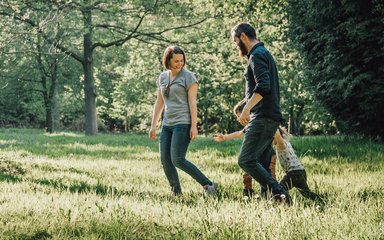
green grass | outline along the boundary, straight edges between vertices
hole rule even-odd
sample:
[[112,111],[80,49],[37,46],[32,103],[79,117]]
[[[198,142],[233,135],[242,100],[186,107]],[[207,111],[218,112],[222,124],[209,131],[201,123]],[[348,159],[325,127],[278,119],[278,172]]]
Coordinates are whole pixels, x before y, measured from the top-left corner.
[[[216,143],[209,137],[200,137],[198,141],[191,143],[187,158],[197,165],[208,177],[220,184],[220,191],[214,198],[203,199],[201,186],[183,172],[179,171],[184,194],[181,198],[172,197],[159,160],[158,142],[150,141],[146,135],[101,135],[88,137],[78,133],[67,133],[45,134],[42,130],[10,129],[0,129],[0,239],[384,239],[384,212],[383,208],[384,188],[384,145],[358,137],[332,136],[292,138],[292,143],[306,168],[310,187],[328,198],[327,208],[317,210],[314,203],[304,198],[295,190],[290,191],[295,203],[290,207],[278,205],[266,200],[243,201],[241,196],[242,186],[242,173],[236,162],[241,140]],[[284,175],[278,167],[278,177]]]

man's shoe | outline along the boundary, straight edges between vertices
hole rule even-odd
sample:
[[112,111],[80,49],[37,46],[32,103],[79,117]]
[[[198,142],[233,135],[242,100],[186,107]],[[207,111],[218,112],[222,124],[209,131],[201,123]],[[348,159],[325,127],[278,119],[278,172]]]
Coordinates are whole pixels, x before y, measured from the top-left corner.
[[254,190],[252,189],[243,189],[243,198],[252,198],[252,197],[254,194]]
[[182,194],[181,188],[179,187],[171,187],[171,191],[173,196],[181,196]]
[[281,193],[274,195],[274,197],[275,201],[279,203],[283,203],[289,205],[293,204],[292,203],[292,201],[290,195],[287,193]]
[[217,184],[213,182],[211,183],[213,184],[203,186],[204,190],[204,193],[206,197],[208,197],[212,195],[217,192],[218,188],[218,184]]

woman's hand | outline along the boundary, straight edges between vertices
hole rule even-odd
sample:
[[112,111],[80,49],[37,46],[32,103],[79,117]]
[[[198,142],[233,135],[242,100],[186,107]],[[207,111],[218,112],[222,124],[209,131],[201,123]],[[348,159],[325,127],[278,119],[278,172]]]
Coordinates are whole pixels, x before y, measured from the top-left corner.
[[198,131],[196,126],[192,126],[190,129],[190,138],[192,141],[196,140],[198,135]]
[[156,140],[156,128],[152,128],[151,126],[151,130],[150,128],[148,135],[151,140]]
[[220,133],[218,133],[214,135],[214,140],[217,142],[221,142],[225,140],[224,137],[224,135]]

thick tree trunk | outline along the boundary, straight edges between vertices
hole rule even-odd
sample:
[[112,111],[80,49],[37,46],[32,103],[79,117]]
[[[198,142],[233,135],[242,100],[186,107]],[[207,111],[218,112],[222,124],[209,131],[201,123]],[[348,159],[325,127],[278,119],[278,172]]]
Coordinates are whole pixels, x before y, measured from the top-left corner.
[[52,110],[51,108],[47,108],[46,111],[46,131],[50,133],[53,133],[54,129],[53,122],[53,117]]
[[84,38],[84,60],[83,64],[84,76],[84,83],[85,105],[85,131],[86,135],[96,135],[98,131],[97,124],[96,101],[96,91],[94,82],[93,69],[93,61],[92,56],[93,52],[92,45],[92,15],[90,9],[84,9],[83,11],[85,31]]
[[57,60],[55,56],[50,66],[51,85],[48,94],[48,100],[46,117],[47,125],[47,132],[52,133],[53,133],[55,129],[53,112],[55,100],[54,99],[56,95],[57,72]]

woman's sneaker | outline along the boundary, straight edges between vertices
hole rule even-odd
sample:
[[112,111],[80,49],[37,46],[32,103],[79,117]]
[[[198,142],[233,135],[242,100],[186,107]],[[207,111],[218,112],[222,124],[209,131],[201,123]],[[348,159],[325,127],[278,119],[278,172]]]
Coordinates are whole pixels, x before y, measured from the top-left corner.
[[219,185],[213,182],[211,183],[213,184],[203,186],[204,190],[204,193],[206,197],[208,197],[212,195],[217,192],[218,186]]

